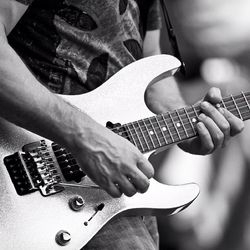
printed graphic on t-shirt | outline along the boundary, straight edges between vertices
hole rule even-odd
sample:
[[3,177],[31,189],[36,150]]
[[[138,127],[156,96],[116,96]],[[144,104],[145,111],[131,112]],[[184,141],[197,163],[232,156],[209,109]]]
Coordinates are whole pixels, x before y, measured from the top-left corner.
[[142,57],[142,46],[143,38],[142,23],[140,17],[140,10],[136,0],[35,0],[31,1],[27,0],[17,0],[27,4],[32,3],[23,17],[8,38],[10,43],[27,65],[40,81],[55,93],[74,94],[83,93],[97,88],[111,76],[126,65]]

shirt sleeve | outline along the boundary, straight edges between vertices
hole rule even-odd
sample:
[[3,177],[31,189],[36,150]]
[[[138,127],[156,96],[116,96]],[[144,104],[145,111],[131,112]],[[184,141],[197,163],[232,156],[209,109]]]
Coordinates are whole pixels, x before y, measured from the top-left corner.
[[21,3],[25,5],[29,5],[34,1],[32,0],[16,0],[16,1]]
[[153,30],[160,29],[162,25],[161,15],[160,4],[159,0],[154,0],[152,4],[149,9],[148,13],[147,22],[147,30]]

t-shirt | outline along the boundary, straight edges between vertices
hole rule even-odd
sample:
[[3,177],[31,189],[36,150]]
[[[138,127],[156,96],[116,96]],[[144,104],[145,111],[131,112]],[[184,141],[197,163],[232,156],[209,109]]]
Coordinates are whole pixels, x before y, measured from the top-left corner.
[[159,29],[161,24],[158,0],[16,0],[22,3],[30,6],[24,15],[13,30],[8,37],[9,42],[40,82],[49,88],[52,92],[63,94],[80,94],[95,89],[115,73],[128,64],[142,57],[142,51],[143,41],[146,30],[150,30]]

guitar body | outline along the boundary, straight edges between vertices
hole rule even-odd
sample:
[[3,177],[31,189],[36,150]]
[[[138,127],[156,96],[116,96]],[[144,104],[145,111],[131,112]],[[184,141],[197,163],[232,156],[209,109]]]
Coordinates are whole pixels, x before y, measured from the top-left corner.
[[[23,195],[18,195],[3,161],[5,157],[19,151],[26,144],[44,139],[38,136],[5,121],[0,119],[0,156],[1,160],[0,173],[0,250],[57,250],[61,249],[70,250],[80,249],[110,220],[118,215],[135,215],[162,214],[171,215],[185,208],[197,197],[199,190],[196,184],[189,184],[177,186],[164,185],[153,179],[147,192],[143,194],[137,194],[130,198],[125,196],[115,199],[99,188],[83,187],[78,186],[94,184],[86,177],[76,186],[65,187],[63,191],[45,197],[38,191]],[[153,84],[158,79],[174,73],[180,65],[179,61],[172,56],[162,55],[143,59],[129,65],[116,74],[100,87],[94,91],[87,94],[76,96],[62,96],[66,100],[87,113],[97,121],[105,126],[107,121],[122,124],[154,115],[146,107],[144,100],[144,93],[149,83]],[[82,197],[84,201],[84,207],[77,212],[69,207],[69,200],[77,195]],[[70,240],[63,245],[59,236],[62,231],[69,232]],[[45,140],[49,145],[52,142]],[[97,211],[98,206],[102,208]]]

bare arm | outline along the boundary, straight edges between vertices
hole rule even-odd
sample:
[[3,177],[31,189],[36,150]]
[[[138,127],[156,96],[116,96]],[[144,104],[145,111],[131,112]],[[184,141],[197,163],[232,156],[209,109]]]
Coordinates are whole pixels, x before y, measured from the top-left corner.
[[[180,89],[176,80],[174,77],[169,77],[158,82],[150,88],[147,92],[147,96],[146,100],[149,107],[154,113],[160,113],[165,112],[168,110],[172,110],[183,107],[185,104]],[[161,54],[160,43],[160,30],[153,30],[147,32],[144,40],[144,44],[143,53],[144,57]]]
[[[134,195],[137,191],[144,192],[147,190],[149,184],[148,180],[153,174],[153,169],[151,165],[131,143],[100,125],[84,113],[76,109],[62,99],[41,85],[10,46],[7,41],[6,34],[13,28],[28,7],[11,0],[4,0],[0,2],[0,116],[15,124],[51,140],[55,141],[68,148],[75,156],[79,164],[87,175],[110,194],[115,197],[117,197],[124,193],[129,196]],[[132,183],[128,181],[128,177],[134,182]]]

